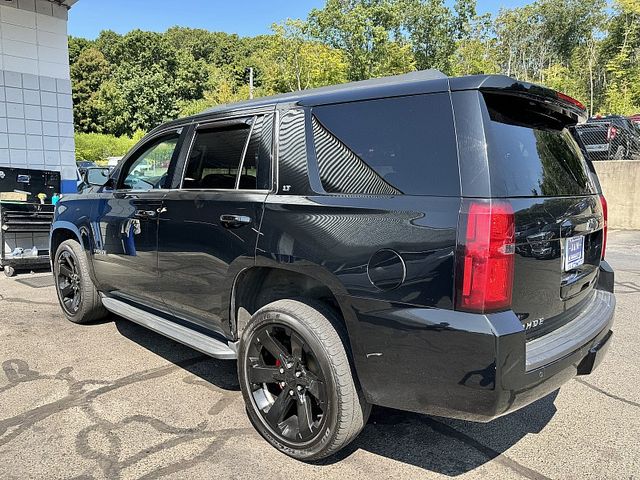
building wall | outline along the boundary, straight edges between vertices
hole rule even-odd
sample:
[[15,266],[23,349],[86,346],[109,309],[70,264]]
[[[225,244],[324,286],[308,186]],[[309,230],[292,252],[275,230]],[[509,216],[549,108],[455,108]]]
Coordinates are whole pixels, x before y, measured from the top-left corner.
[[67,27],[68,10],[66,6],[44,0],[2,0],[0,7],[0,166],[41,169],[60,171],[63,181],[62,192],[76,190],[75,153],[71,88],[68,54]]
[[640,230],[640,161],[599,161],[593,162],[601,184],[602,190],[608,205],[608,226],[613,229],[629,229]]

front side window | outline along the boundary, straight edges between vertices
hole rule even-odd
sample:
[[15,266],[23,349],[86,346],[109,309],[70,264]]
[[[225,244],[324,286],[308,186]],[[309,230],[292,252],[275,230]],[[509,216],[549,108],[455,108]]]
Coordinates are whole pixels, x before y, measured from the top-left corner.
[[167,173],[178,144],[179,134],[172,134],[152,141],[148,147],[144,149],[142,153],[129,164],[124,173],[124,178],[120,188],[135,190],[145,190],[165,188]]
[[265,117],[259,116],[227,124],[214,125],[199,129],[196,133],[186,166],[183,184],[184,189],[223,189],[227,190],[238,189],[252,190],[267,188],[267,179],[270,169],[270,142],[265,141],[265,132],[271,129],[264,129]]

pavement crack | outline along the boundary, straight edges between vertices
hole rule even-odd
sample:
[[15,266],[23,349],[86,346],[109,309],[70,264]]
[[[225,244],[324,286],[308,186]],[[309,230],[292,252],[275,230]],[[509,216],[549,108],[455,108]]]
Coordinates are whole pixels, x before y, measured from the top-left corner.
[[[29,410],[18,415],[0,420],[0,446],[5,445],[23,432],[39,422],[55,414],[71,408],[84,406],[99,396],[117,389],[139,382],[158,378],[169,374],[179,369],[191,366],[207,360],[211,357],[203,355],[190,358],[167,365],[138,372],[125,376],[93,390],[85,391],[77,388],[77,382],[70,383],[70,393],[61,399]],[[26,362],[19,360],[10,360],[2,364],[12,387],[24,381],[34,381],[38,379],[47,379],[52,377],[47,375],[42,375],[30,370]],[[63,370],[63,376],[69,374],[68,370]],[[94,381],[87,382],[80,383],[99,383]]]
[[17,303],[35,305],[58,305],[58,302],[48,301],[38,301],[15,297],[5,297],[0,294],[0,302],[4,301],[8,303]]
[[461,442],[477,451],[489,459],[517,473],[523,477],[533,480],[552,480],[543,474],[523,465],[507,456],[480,442],[468,435],[444,423],[426,416],[423,420],[427,425],[435,431],[443,435]]
[[622,402],[635,407],[640,407],[640,403],[612,394],[584,380],[577,378],[573,379],[597,392],[607,396],[608,397]]

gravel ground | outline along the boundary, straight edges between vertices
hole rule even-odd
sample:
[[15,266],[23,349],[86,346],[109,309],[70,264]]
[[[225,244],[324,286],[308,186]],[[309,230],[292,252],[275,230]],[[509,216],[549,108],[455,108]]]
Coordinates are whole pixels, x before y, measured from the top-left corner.
[[0,479],[105,478],[244,478],[350,479],[355,478],[475,478],[640,479],[640,260],[640,232],[610,232],[607,257],[616,270],[618,307],[613,343],[603,364],[593,375],[571,381],[560,390],[515,413],[487,424],[448,420],[375,407],[368,425],[358,439],[337,457],[317,465],[306,465],[280,454],[265,443],[248,422],[236,379],[234,362],[214,360],[117,317],[96,325],[80,326],[66,322],[58,306],[50,274],[25,274],[11,279],[0,277]]

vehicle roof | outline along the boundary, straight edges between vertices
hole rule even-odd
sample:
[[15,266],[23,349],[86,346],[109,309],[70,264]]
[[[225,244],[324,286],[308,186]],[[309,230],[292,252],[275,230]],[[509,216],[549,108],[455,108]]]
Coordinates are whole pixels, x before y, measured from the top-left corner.
[[630,119],[624,116],[620,115],[605,115],[607,116],[592,117],[587,120],[587,123],[593,124],[600,123],[622,123],[626,124],[626,123],[631,121]]
[[626,119],[628,118],[622,115],[610,114],[612,115],[604,115],[591,117],[587,120],[590,121],[605,121],[615,119]]
[[271,107],[281,104],[291,104],[303,106],[309,106],[410,95],[450,91],[479,89],[494,90],[511,90],[516,92],[555,97],[555,91],[503,75],[477,75],[458,77],[448,77],[440,71],[432,69],[412,72],[406,74],[359,81],[264,97],[214,107],[192,116],[168,122],[157,128],[172,126],[202,120],[237,111]]

